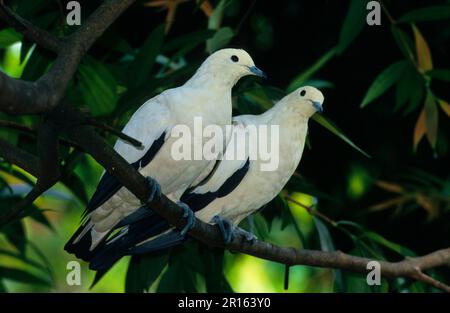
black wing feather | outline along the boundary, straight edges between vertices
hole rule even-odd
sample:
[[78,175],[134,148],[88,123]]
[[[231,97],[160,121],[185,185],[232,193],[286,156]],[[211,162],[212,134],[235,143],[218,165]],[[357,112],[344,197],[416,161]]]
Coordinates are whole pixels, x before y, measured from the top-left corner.
[[[119,181],[119,180],[107,172],[105,172],[100,181],[95,192],[92,197],[87,206],[84,213],[84,216],[89,213],[93,211],[97,208],[103,204],[113,196],[123,185]],[[150,163],[153,159],[164,143],[165,133],[164,131],[159,138],[155,141],[142,158],[135,162],[131,164],[135,169],[138,169],[144,167]]]
[[184,193],[180,200],[187,205],[195,212],[202,209],[214,200],[225,196],[232,192],[239,184],[245,176],[249,169],[250,162],[248,158],[246,163],[225,181],[223,185],[219,189],[214,192],[209,192],[202,194],[192,193]]

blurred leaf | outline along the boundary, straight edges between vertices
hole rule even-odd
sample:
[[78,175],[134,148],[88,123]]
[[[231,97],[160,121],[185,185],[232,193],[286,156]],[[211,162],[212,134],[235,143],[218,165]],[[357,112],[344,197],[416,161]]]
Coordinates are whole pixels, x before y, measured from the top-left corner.
[[117,83],[110,71],[101,63],[90,57],[85,57],[83,62],[79,67],[77,76],[79,81],[80,90],[85,104],[89,106],[91,114],[95,116],[105,115],[111,112],[115,107],[118,100],[118,96],[116,91]]
[[415,22],[430,21],[450,18],[450,5],[443,5],[441,6],[430,6],[418,9],[413,10],[403,15],[398,21],[401,22]]
[[208,29],[204,30],[197,31],[181,36],[179,36],[165,43],[162,49],[164,53],[175,51],[181,49],[187,45],[197,45],[209,39],[215,35],[216,31]]
[[377,186],[385,190],[393,193],[397,193],[401,194],[404,190],[402,186],[394,183],[381,180],[377,180],[375,183]]
[[443,100],[439,99],[438,101],[441,108],[448,116],[449,118],[450,116],[450,104],[446,102]]
[[[318,217],[312,216],[314,222],[319,235],[320,243],[322,251],[334,251],[336,250],[331,236],[327,227]],[[345,284],[343,280],[342,271],[340,270],[333,270],[335,278],[336,291],[341,292],[345,291]]]
[[408,106],[404,112],[411,112],[416,109],[422,99],[423,93],[423,82],[422,78],[415,68],[411,65],[407,65],[404,73],[399,79],[397,83],[396,92],[396,102],[395,106],[394,111],[398,111],[408,104]]
[[381,73],[377,77],[372,84],[368,90],[361,104],[361,107],[364,107],[371,102],[380,96],[396,82],[401,76],[407,65],[407,61],[403,60],[392,64],[388,67]]
[[336,47],[334,47],[328,51],[311,66],[293,79],[287,88],[287,92],[289,93],[295,90],[301,86],[317,72],[336,55]]
[[128,268],[126,276],[125,289],[126,293],[130,293],[143,292],[149,289],[149,288],[155,281],[159,276],[166,265],[168,260],[168,256],[167,253],[159,255],[144,255],[132,256]]
[[130,64],[129,69],[127,75],[127,80],[129,88],[133,88],[145,85],[151,74],[153,66],[155,62],[157,54],[161,51],[164,39],[165,25],[161,24],[154,29],[147,38],[142,46],[133,62]]
[[396,25],[392,25],[391,27],[391,31],[397,45],[405,57],[405,58],[410,60],[413,61],[415,60],[415,54],[413,53],[414,49],[414,44],[411,38],[407,34],[406,32],[401,29]]
[[266,219],[260,214],[255,214],[254,217],[254,224],[256,232],[256,236],[262,240],[267,240],[269,237],[269,225]]
[[366,19],[367,11],[366,7],[367,1],[365,0],[351,0],[340,34],[339,41],[336,52],[340,54],[344,51],[355,38],[359,35],[366,24]]
[[433,67],[432,59],[430,50],[428,45],[421,33],[415,25],[412,26],[415,39],[416,48],[417,56],[417,60],[419,68],[423,71],[427,71],[432,69]]
[[46,267],[28,258],[24,255],[22,254],[14,253],[14,252],[2,249],[0,249],[0,255],[3,255],[20,261],[27,265],[31,266],[39,270],[46,271],[47,269]]
[[207,49],[206,47],[207,52],[211,54],[212,53],[226,46],[231,40],[234,36],[235,35],[233,30],[229,27],[225,27],[221,28],[216,32],[212,38],[207,41]]
[[381,245],[393,251],[398,253],[403,256],[406,256],[413,257],[417,255],[412,251],[400,245],[390,241],[378,234],[373,232],[367,231],[369,232],[365,232],[363,236],[368,238]]
[[7,28],[5,29],[0,30],[0,48],[5,48],[21,40],[23,36],[12,28]]
[[4,234],[8,240],[21,254],[25,254],[26,244],[26,238],[25,229],[23,224],[21,220],[19,220],[12,223],[8,224],[0,229],[0,232]]
[[218,30],[221,24],[222,19],[225,7],[226,7],[227,0],[219,0],[221,1],[217,4],[208,21],[208,29],[217,30]]
[[312,115],[312,119],[324,127],[353,148],[365,156],[369,158],[370,158],[370,156],[350,140],[334,123],[323,115],[317,114]]
[[436,100],[430,92],[427,97],[424,110],[425,112],[425,121],[427,138],[431,145],[433,149],[436,147],[438,127],[438,113],[437,109]]
[[231,286],[228,283],[223,273],[223,258],[224,250],[220,248],[206,248],[201,255],[201,258],[203,262],[205,271],[204,275],[206,287],[206,291],[209,293],[214,292],[232,292]]
[[448,82],[450,82],[450,70],[446,69],[434,69],[426,72],[426,74],[432,77],[432,78]]
[[36,45],[21,75],[21,79],[29,81],[34,81],[41,77],[47,70],[52,62],[50,55],[44,50]]
[[85,183],[76,173],[72,171],[65,175],[61,178],[61,182],[80,200],[86,204],[89,200],[85,187]]
[[36,276],[35,275],[25,271],[17,269],[0,266],[0,277],[4,279],[8,279],[19,282],[24,283],[35,285],[38,285],[47,287],[51,287],[51,283],[48,281]]
[[52,226],[48,219],[44,214],[45,211],[50,211],[48,210],[42,210],[37,207],[33,205],[28,209],[27,214],[27,216],[29,216],[34,220],[39,223],[45,226],[49,229],[54,232],[56,232],[55,228]]
[[417,120],[416,125],[414,128],[414,140],[413,142],[414,146],[414,150],[416,150],[418,145],[420,141],[426,133],[427,131],[427,127],[425,121],[425,109],[423,109],[420,113],[419,117]]

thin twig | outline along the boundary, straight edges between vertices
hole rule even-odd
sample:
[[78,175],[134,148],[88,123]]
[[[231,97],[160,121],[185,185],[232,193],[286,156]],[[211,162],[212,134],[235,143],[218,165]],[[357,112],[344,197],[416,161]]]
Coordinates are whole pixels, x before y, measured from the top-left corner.
[[337,222],[333,220],[317,210],[314,209],[314,205],[310,206],[308,206],[296,200],[289,196],[285,196],[285,198],[289,201],[302,207],[306,210],[307,210],[309,214],[319,217],[324,220],[331,225],[336,226],[337,224]]
[[138,140],[128,135],[127,135],[111,126],[98,122],[91,118],[87,119],[88,124],[113,134],[120,138],[121,139],[128,142],[133,145],[139,148],[143,147],[143,143]]

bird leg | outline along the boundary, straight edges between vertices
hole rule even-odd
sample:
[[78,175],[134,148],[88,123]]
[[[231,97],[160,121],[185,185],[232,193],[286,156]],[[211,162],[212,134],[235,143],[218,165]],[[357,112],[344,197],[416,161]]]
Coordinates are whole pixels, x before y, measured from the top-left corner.
[[218,215],[216,215],[212,218],[211,222],[212,222],[218,225],[223,237],[224,241],[225,244],[229,244],[232,241],[233,237],[234,226],[233,225],[229,220],[224,219]]
[[194,226],[195,222],[195,217],[194,213],[187,204],[184,203],[180,201],[176,203],[179,206],[183,209],[184,213],[183,212],[183,217],[187,219],[186,225],[183,228],[180,233],[183,236]]
[[147,199],[147,203],[149,203],[155,200],[160,198],[161,194],[161,188],[158,182],[154,179],[148,176],[146,177],[150,190],[150,191],[149,195]]
[[254,234],[243,229],[239,227],[235,227],[234,231],[234,235],[238,234],[242,234],[246,242],[248,242],[251,244],[253,244],[257,238]]
[[252,243],[256,240],[256,236],[253,234],[239,227],[235,226],[234,226],[232,222],[226,219],[224,219],[218,215],[215,215],[211,221],[212,222],[218,225],[223,237],[225,245],[231,243],[235,236],[240,234],[244,237],[245,241]]

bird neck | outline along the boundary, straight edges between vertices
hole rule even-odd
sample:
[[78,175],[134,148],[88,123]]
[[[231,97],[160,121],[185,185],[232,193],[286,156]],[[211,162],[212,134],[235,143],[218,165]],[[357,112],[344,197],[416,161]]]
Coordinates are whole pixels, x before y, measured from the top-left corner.
[[230,90],[237,82],[241,78],[233,72],[226,71],[219,66],[215,66],[211,64],[203,64],[189,80],[184,85],[194,88],[208,88],[215,91],[224,90]]
[[287,103],[279,102],[270,109],[264,113],[269,121],[274,124],[276,123],[280,123],[280,125],[294,126],[295,125],[303,124],[307,125],[309,117],[301,111],[300,107],[298,105]]

